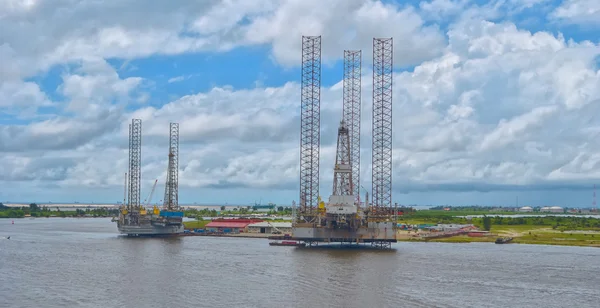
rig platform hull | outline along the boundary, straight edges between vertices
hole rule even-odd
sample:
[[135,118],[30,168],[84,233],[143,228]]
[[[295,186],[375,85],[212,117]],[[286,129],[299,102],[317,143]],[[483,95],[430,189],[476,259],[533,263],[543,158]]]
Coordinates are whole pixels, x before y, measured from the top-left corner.
[[118,231],[122,234],[130,236],[155,236],[178,235],[184,233],[183,212],[177,211],[160,211],[156,208],[155,208],[152,215],[144,211],[140,213],[127,213],[121,212],[119,216],[116,220]]
[[397,242],[396,229],[392,222],[381,222],[379,223],[369,223],[368,226],[358,228],[354,230],[346,229],[339,229],[320,227],[315,227],[310,224],[296,224],[293,228],[291,240],[303,241],[310,245],[321,242],[328,243],[371,243],[386,246]]
[[122,234],[130,236],[155,236],[176,235],[184,233],[184,228],[183,224],[179,225],[169,225],[165,226],[146,224],[148,225],[124,225],[118,226],[118,231]]

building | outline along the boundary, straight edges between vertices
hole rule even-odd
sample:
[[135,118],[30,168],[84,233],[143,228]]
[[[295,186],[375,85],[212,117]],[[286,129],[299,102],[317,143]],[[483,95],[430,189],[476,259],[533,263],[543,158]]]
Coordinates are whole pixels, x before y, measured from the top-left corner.
[[542,207],[540,210],[540,212],[560,213],[564,213],[564,209],[558,206],[553,206],[551,207]]
[[533,212],[533,208],[529,206],[525,206],[518,209],[520,210],[517,211],[522,212]]
[[292,222],[273,222],[263,221],[261,222],[253,223],[247,226],[247,233],[260,233],[271,234],[277,231],[279,231],[285,234],[291,234],[292,230]]
[[261,222],[263,220],[251,219],[215,219],[206,225],[205,228],[207,232],[224,233],[240,233],[247,232],[247,226],[253,223]]

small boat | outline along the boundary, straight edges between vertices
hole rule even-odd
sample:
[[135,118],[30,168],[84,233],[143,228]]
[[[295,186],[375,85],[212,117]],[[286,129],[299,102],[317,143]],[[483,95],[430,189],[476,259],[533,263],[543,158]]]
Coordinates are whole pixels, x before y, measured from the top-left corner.
[[500,237],[502,238],[497,238],[495,242],[497,244],[505,244],[510,242],[514,239],[511,237]]
[[306,244],[301,242],[295,241],[283,241],[279,242],[270,242],[269,245],[272,246],[289,246],[304,247],[305,245]]

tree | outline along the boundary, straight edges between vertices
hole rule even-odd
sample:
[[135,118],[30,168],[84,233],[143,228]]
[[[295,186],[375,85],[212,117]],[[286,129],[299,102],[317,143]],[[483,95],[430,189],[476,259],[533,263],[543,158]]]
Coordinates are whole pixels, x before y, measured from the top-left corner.
[[491,229],[491,218],[487,216],[484,215],[483,220],[483,229],[486,231],[490,231]]
[[225,206],[221,206],[220,210],[223,211],[225,211],[226,207]]
[[31,212],[35,212],[39,211],[39,208],[37,204],[35,203],[31,203],[30,205],[29,203],[29,208]]
[[278,208],[277,206],[277,211],[280,212],[284,211],[284,207],[283,206],[279,206]]

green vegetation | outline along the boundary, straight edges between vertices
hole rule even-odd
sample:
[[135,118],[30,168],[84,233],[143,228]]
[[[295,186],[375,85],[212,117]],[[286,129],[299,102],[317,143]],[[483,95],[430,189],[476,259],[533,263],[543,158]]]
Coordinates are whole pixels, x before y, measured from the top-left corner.
[[490,217],[489,216],[485,216],[482,218],[482,222],[483,230],[488,231],[492,230],[491,229],[492,222]]
[[35,217],[49,217],[53,216],[60,217],[80,217],[88,215],[95,217],[103,217],[107,216],[118,215],[118,210],[105,208],[89,209],[84,210],[78,209],[71,211],[62,211],[57,208],[53,211],[51,207],[44,206],[40,207],[35,203],[31,203],[29,206],[19,207],[8,207],[1,203],[0,204],[0,218],[20,218],[28,216]]
[[210,224],[210,220],[198,220],[194,221],[190,221],[184,222],[184,225],[185,229],[191,229],[204,228],[209,222]]
[[[478,242],[494,242],[497,236],[509,236],[514,238],[513,243],[561,245],[590,246],[600,247],[600,219],[580,216],[512,217],[504,217],[496,216],[504,213],[493,214],[486,212],[472,210],[467,214],[464,209],[446,211],[442,210],[427,210],[411,212],[407,212],[399,218],[399,222],[411,225],[438,223],[449,224],[466,224],[471,223],[483,230],[490,230],[494,236],[486,237],[470,237],[465,235],[442,238],[428,239],[426,241],[437,242],[463,243]],[[469,219],[453,215],[461,216],[480,215],[485,216]],[[425,241],[425,239],[409,237],[407,241]]]
[[258,213],[270,215],[277,215],[284,216],[291,215],[292,211],[291,207],[282,207],[284,206],[275,207],[269,211],[259,211],[257,206],[236,207],[230,210],[226,210],[226,206],[221,206],[220,212],[214,209],[189,209],[185,210],[184,215],[187,217],[217,217],[225,215],[241,215],[254,214]]
[[591,246],[600,247],[600,233],[596,232],[556,232],[558,231],[540,229],[540,230],[525,233],[515,238],[514,243],[536,244],[557,245],[582,246]]

